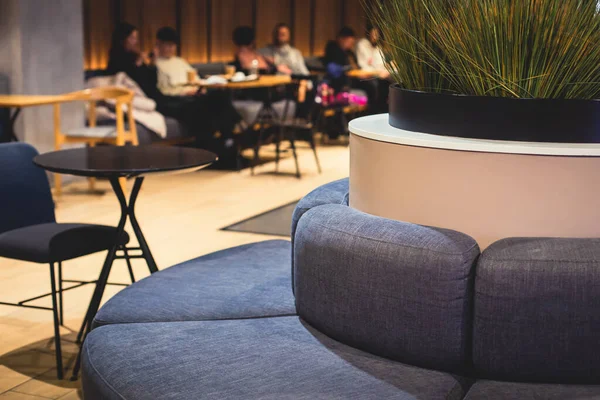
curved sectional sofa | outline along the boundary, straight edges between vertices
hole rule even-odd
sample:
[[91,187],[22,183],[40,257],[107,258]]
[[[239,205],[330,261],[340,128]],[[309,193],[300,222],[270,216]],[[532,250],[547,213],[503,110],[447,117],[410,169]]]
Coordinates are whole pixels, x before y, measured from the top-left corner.
[[221,251],[163,270],[127,288],[108,301],[97,314],[93,330],[85,341],[81,369],[85,399],[564,399],[600,399],[600,283],[600,239],[504,239],[482,252],[473,238],[458,232],[383,219],[349,208],[347,179],[318,188],[300,202],[294,214],[292,241],[267,241]]

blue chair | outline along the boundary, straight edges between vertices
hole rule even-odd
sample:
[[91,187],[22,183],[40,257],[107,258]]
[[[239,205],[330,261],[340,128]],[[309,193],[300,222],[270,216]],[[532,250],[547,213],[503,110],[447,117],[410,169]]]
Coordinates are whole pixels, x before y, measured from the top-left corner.
[[[0,144],[0,221],[0,257],[8,258],[43,264],[50,264],[50,274],[51,293],[14,303],[0,302],[3,305],[52,310],[54,315],[54,329],[58,378],[62,380],[63,372],[59,325],[63,325],[63,292],[93,282],[77,281],[62,281],[62,262],[68,260],[106,250],[116,246],[120,248],[130,242],[127,233],[117,241],[115,227],[85,224],[65,224],[56,222],[53,201],[46,172],[32,164],[32,160],[39,153],[31,146],[24,143]],[[30,305],[26,303],[51,295],[53,308]],[[63,288],[63,282],[72,282],[76,284],[67,288]],[[132,280],[133,275],[127,254],[126,256]]]

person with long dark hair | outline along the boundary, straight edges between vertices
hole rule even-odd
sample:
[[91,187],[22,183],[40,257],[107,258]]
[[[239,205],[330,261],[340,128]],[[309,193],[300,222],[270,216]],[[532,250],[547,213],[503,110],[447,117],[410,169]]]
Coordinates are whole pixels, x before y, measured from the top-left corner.
[[367,71],[372,71],[378,73],[380,78],[385,79],[389,78],[389,73],[386,68],[380,45],[381,37],[380,30],[375,26],[368,23],[365,37],[359,40],[356,46],[356,52],[358,64],[361,69]]
[[367,24],[366,36],[357,42],[356,49],[357,61],[361,69],[373,73],[373,78],[368,80],[361,81],[360,87],[368,93],[370,105],[370,111],[374,113],[384,113],[388,112],[388,99],[390,82],[388,80],[390,76],[389,72],[387,71],[380,45],[381,39],[381,34],[379,29],[371,24]]
[[264,74],[273,74],[277,72],[281,69],[282,72],[289,72],[284,67],[278,68],[269,60],[256,50],[255,41],[255,32],[253,28],[248,26],[239,26],[234,31],[232,37],[234,43],[236,47],[234,65],[238,71],[251,72],[249,71],[257,70]]
[[135,26],[125,22],[118,24],[113,33],[108,65],[107,72],[112,75],[122,72],[125,73],[136,82],[148,97],[152,98],[159,103],[161,99],[161,95],[157,88],[157,72],[156,68],[148,63],[147,56],[140,51],[139,40],[139,32]]

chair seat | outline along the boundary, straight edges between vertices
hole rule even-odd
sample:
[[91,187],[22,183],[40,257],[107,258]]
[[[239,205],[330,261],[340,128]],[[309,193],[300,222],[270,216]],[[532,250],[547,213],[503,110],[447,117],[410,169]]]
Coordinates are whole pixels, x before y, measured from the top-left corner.
[[[116,228],[102,225],[45,223],[16,229],[0,234],[0,257],[9,258],[38,263],[48,263],[68,260],[108,249],[112,247],[115,242]],[[123,245],[129,243],[129,236],[125,232],[119,243]]]
[[94,138],[116,138],[116,126],[97,126],[95,127],[85,127],[73,129],[64,132],[65,135],[71,137]]
[[296,314],[294,298],[291,286],[291,247],[289,241],[275,240],[245,245],[210,254],[158,272],[138,282],[123,290],[109,300],[96,315],[93,326],[122,323],[164,322],[175,321],[193,321],[217,319],[250,318]]
[[87,400],[104,399],[264,399],[434,399],[455,400],[462,399],[470,384],[469,380],[446,373],[414,367],[382,358],[351,348],[333,340],[315,330],[295,316],[241,320],[111,325],[94,329],[84,342],[82,380],[84,396]]

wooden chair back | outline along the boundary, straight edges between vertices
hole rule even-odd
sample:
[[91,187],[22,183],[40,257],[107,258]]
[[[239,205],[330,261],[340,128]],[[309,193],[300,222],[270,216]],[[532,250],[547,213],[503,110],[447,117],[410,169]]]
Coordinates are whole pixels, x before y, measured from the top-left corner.
[[[92,88],[65,94],[57,97],[57,101],[54,105],[54,123],[55,149],[60,150],[64,144],[71,143],[83,143],[92,147],[100,143],[122,146],[128,143],[135,145],[139,144],[137,133],[135,120],[133,114],[133,102],[134,92],[125,88],[108,86],[110,87],[104,87]],[[99,137],[83,135],[79,136],[65,134],[61,129],[60,108],[61,104],[71,102],[88,102],[88,125],[91,129],[97,127],[97,106],[100,101],[114,105],[116,118],[116,131],[114,136],[104,137]],[[60,176],[55,173],[55,190],[59,195],[62,187]],[[125,129],[125,114],[127,114],[128,130]],[[90,178],[90,188],[93,188],[94,180]],[[125,187],[125,179],[121,184]]]

